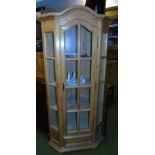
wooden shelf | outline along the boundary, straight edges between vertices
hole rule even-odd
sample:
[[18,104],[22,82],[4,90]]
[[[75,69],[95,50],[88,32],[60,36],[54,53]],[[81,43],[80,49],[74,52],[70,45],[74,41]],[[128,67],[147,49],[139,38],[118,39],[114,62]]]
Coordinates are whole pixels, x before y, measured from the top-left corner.
[[92,57],[81,57],[80,60],[92,60]]
[[107,59],[107,64],[118,64],[118,59],[109,59],[108,61]]
[[69,109],[68,108],[67,113],[70,112],[78,112],[78,109],[76,108],[74,109]]
[[73,61],[78,60],[78,58],[66,58],[66,61]]
[[73,85],[69,85],[67,83],[65,88],[78,88],[78,84]]
[[108,36],[109,39],[114,38],[118,38],[118,36]]
[[80,88],[87,87],[85,88],[90,87],[91,87],[90,81],[89,83],[84,84],[80,84]]
[[108,28],[118,27],[118,24],[112,24],[108,26],[110,27]]
[[90,108],[86,108],[80,109],[78,110],[76,107],[75,109],[68,109],[67,112],[79,112],[77,111],[82,112],[84,112],[87,111],[85,112],[90,111]]
[[76,58],[66,58],[66,61],[70,61],[81,60],[92,60],[92,57],[80,57],[80,59]]
[[45,59],[54,60],[55,60],[55,57],[45,57]]
[[81,112],[90,111],[90,108],[84,108],[77,110],[79,109],[75,108],[73,109],[68,109],[67,112]]
[[68,85],[67,83],[65,88],[68,88],[66,89],[71,88],[79,88],[77,87],[83,88],[87,88],[91,87],[91,84],[89,83],[87,84],[82,84],[78,85],[79,84],[72,85]]

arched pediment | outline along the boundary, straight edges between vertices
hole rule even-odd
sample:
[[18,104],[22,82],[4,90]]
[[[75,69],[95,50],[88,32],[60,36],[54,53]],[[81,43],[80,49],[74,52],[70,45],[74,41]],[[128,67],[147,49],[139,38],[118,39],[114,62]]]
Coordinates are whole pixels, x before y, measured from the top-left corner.
[[105,15],[98,14],[94,11],[88,7],[87,6],[79,5],[75,5],[77,6],[73,6],[68,8],[61,12],[55,13],[57,12],[53,12],[45,14],[44,14],[38,17],[40,21],[41,20],[42,20],[54,18],[59,18],[59,17],[67,15],[72,12],[77,12],[75,13],[79,12],[80,14],[84,13],[85,14],[89,14],[89,15],[94,17],[95,18],[105,18]]

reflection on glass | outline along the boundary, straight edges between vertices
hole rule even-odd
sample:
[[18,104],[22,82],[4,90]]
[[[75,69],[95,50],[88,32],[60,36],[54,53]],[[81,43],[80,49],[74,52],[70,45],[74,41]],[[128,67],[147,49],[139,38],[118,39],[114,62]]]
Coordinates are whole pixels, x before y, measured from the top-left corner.
[[81,85],[86,84],[90,84],[91,80],[91,61],[89,60],[82,60],[80,64],[80,83]]
[[49,103],[51,106],[55,106],[56,109],[56,88],[53,86],[48,86],[48,97]]
[[51,120],[51,125],[56,128],[58,128],[58,122],[57,118],[58,120],[57,115],[57,111],[56,111],[52,109],[51,108],[51,113],[49,114],[51,114],[50,118],[51,116],[50,122]]
[[80,112],[80,127],[81,131],[83,129],[88,129],[89,123],[89,112],[85,111],[87,112]]
[[69,29],[70,30],[65,31],[65,50],[66,54],[65,52],[67,58],[76,57],[77,57],[77,26],[74,26]]
[[46,60],[47,64],[47,76],[48,74],[47,79],[49,83],[55,82],[55,65],[53,60]]
[[67,114],[67,130],[70,131],[77,130],[77,113],[75,112],[70,112],[68,113]]
[[102,120],[102,112],[103,108],[104,96],[104,83],[103,83],[99,85],[99,89],[98,100],[98,105],[97,109],[98,107],[97,112],[97,124],[99,124]]
[[68,111],[70,109],[76,109],[77,107],[77,88],[72,88],[70,89],[66,89],[66,101]]
[[80,107],[81,109],[85,108],[89,108],[90,102],[90,88],[80,88]]
[[45,35],[45,52],[47,57],[53,57],[54,55],[54,44],[53,33],[51,32],[46,32]]
[[106,56],[106,52],[108,51],[106,51],[107,45],[107,38],[108,34],[106,33],[102,33],[101,38],[101,52],[100,56],[103,57],[101,56]]
[[66,61],[66,84],[69,85],[76,85],[78,81],[77,80],[77,61]]
[[92,55],[92,32],[91,32],[87,29],[85,27],[81,26],[80,29],[80,46],[81,44],[80,49],[80,53],[81,57],[91,57]]

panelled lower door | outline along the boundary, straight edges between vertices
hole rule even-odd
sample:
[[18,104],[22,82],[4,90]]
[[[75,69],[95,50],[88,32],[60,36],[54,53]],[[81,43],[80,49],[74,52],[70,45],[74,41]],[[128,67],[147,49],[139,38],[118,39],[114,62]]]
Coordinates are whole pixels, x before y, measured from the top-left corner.
[[93,114],[94,101],[95,89],[95,80],[94,76],[96,63],[96,58],[97,38],[96,40],[97,29],[92,26],[86,22],[77,20],[65,25],[60,27],[61,33],[61,59],[62,63],[61,68],[62,73],[63,89],[62,97],[63,101],[62,105],[63,107],[63,119],[64,137],[67,143],[73,142],[69,139],[72,138],[74,142],[79,142],[84,139],[88,141],[92,139]]

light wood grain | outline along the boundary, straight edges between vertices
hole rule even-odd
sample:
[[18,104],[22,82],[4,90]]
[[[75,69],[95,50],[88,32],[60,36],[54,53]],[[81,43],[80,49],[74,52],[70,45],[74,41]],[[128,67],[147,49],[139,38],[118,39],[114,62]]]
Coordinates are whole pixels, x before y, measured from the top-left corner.
[[[101,48],[105,48],[103,49],[106,50],[107,42],[101,47],[101,39],[102,33],[107,34],[108,32],[108,25],[110,20],[104,15],[99,15],[89,8],[84,6],[75,6],[70,8],[69,8],[62,12],[58,13],[50,13],[42,15],[38,18],[41,22],[42,26],[42,30],[43,42],[45,74],[47,98],[48,99],[49,94],[48,90],[48,86],[52,86],[56,87],[57,107],[49,105],[49,101],[47,100],[48,115],[49,123],[50,138],[49,145],[55,149],[60,152],[65,152],[73,150],[85,149],[92,148],[96,148],[103,138],[101,134],[96,135],[101,129],[100,125],[97,129],[96,119],[97,120],[98,89],[99,85],[99,79],[100,65],[100,56]],[[77,54],[78,54],[76,58],[66,58],[65,53],[65,31],[69,30],[72,26],[77,26],[77,40],[78,44],[77,49]],[[86,57],[81,57],[80,51],[82,46],[80,43],[82,37],[89,38],[89,34],[87,37],[80,33],[81,25],[85,28],[91,33],[92,37],[91,48],[92,46],[92,56]],[[77,61],[77,77],[78,81],[77,85],[66,85],[66,69],[67,61]],[[73,88],[77,88],[77,108],[73,109],[67,109],[66,96],[66,91]],[[54,56],[50,57],[46,55],[45,41],[46,41],[44,37],[46,32],[52,32],[54,36]],[[80,89],[89,87],[90,91],[90,104],[89,108],[80,108]],[[87,61],[91,62],[91,82],[84,85],[80,84],[80,73],[87,72],[88,69],[86,64],[81,70],[81,62],[87,62]],[[67,131],[67,114],[72,112],[77,112],[77,130],[73,131]],[[46,61],[53,60],[55,64],[55,71],[56,81],[51,83],[47,80],[48,74],[47,65]],[[89,112],[89,123],[88,129],[80,129],[80,112]],[[58,128],[51,126],[50,121],[50,108],[58,112]],[[105,81],[105,75],[101,81]],[[106,55],[102,55],[102,57],[106,57]],[[105,66],[103,66],[103,70],[105,70]],[[103,52],[106,53],[106,51]]]

